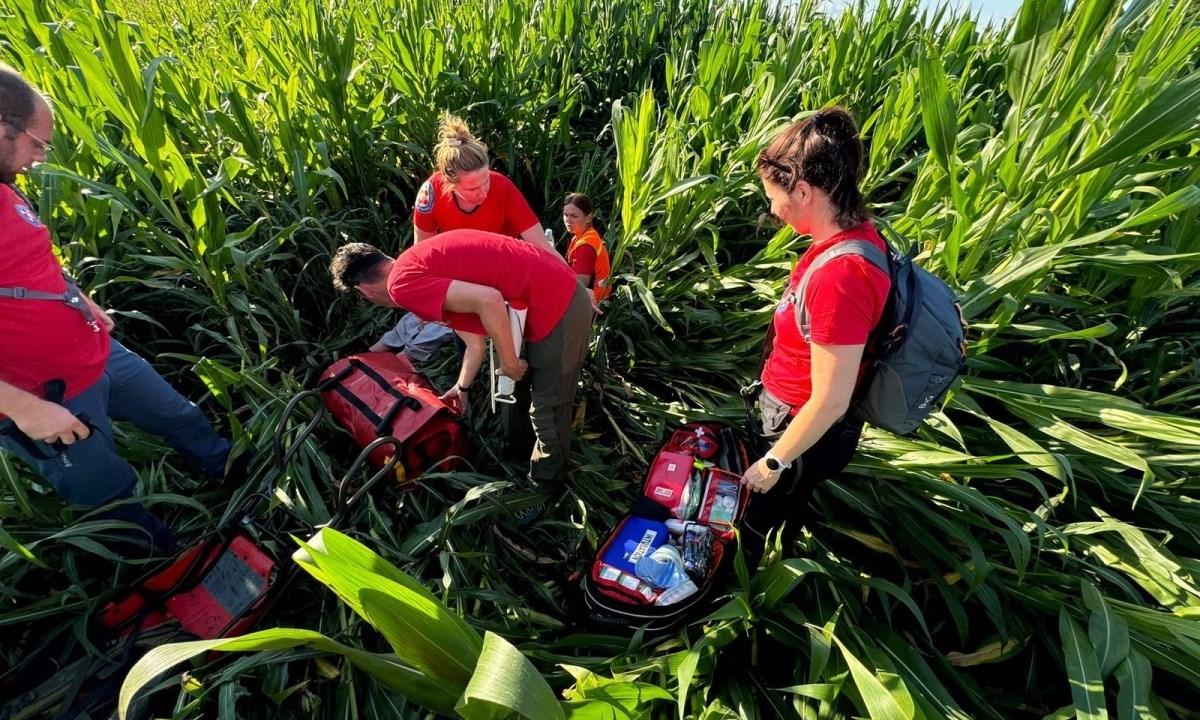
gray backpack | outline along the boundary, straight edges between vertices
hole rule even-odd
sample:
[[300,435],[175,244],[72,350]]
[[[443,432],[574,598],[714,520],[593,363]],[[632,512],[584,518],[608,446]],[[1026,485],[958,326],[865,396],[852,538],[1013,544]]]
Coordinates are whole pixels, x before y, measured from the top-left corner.
[[948,285],[913,262],[916,251],[915,244],[906,255],[895,252],[885,253],[867,240],[847,240],[822,253],[806,270],[797,288],[795,304],[796,320],[806,341],[810,341],[810,322],[802,303],[807,286],[815,272],[835,258],[851,254],[860,256],[890,276],[893,285],[884,311],[867,345],[871,365],[855,392],[850,411],[863,421],[896,434],[907,434],[917,428],[930,413],[939,408],[953,381],[965,368],[965,324],[957,297]]

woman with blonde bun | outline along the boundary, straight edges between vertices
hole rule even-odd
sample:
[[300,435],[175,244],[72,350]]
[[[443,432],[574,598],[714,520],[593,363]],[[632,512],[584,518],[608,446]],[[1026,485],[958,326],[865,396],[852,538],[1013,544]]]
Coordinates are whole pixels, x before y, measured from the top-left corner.
[[537,217],[526,200],[508,177],[490,169],[487,146],[472,135],[468,126],[461,118],[447,114],[440,123],[439,141],[435,149],[437,171],[420,187],[414,207],[415,242],[421,242],[448,230],[461,229],[483,230],[521,239],[554,252]]

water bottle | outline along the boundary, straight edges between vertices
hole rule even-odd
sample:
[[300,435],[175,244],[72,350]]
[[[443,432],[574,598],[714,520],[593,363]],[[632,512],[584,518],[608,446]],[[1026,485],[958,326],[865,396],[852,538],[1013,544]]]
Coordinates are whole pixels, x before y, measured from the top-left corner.
[[553,229],[549,227],[545,229],[545,237],[548,244],[552,249],[554,246],[554,233]]

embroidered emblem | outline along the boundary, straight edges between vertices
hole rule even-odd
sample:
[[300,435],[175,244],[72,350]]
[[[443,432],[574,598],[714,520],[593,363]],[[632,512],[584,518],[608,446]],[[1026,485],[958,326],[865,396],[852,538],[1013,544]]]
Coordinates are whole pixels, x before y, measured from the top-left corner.
[[26,205],[22,203],[18,203],[14,207],[18,215],[27,223],[35,227],[42,227],[42,223],[36,214]]
[[788,292],[783,298],[777,307],[775,312],[780,315],[790,310],[790,309],[796,302],[796,296],[795,292]]
[[428,213],[432,211],[435,203],[435,196],[431,181],[426,181],[419,190],[416,200],[416,211],[423,213]]

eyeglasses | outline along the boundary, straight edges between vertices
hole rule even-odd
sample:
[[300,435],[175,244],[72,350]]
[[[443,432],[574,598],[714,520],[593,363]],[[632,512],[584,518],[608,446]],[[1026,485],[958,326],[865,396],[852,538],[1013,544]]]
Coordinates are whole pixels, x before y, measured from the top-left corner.
[[49,154],[53,148],[50,142],[42,139],[25,128],[10,120],[2,118],[1,122],[26,135],[34,141],[37,149],[45,154]]

